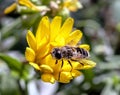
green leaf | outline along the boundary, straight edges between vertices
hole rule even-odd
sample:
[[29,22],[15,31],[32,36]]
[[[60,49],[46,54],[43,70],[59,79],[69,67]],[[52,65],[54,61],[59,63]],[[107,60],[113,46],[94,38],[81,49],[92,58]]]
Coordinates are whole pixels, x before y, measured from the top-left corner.
[[0,74],[0,95],[23,95],[20,93],[19,84],[18,86],[18,81],[9,74],[5,74],[4,76],[4,74]]
[[105,70],[119,70],[120,66],[120,56],[119,55],[115,55],[107,58],[107,62],[98,62],[101,63],[97,65],[97,69],[98,67],[99,69],[104,71]]
[[[15,20],[11,22],[11,23],[4,26],[2,28],[0,31],[2,35],[2,39],[9,37],[11,34],[12,36],[16,33],[18,33],[18,30],[20,31],[21,28],[22,30],[21,22],[22,24],[22,22],[21,18],[19,18]],[[16,32],[16,31],[17,31],[17,32]]]
[[11,73],[15,76],[21,77],[25,79],[28,79],[29,68],[27,64],[24,64],[14,58],[11,57],[5,54],[0,53],[0,59],[1,59],[6,62],[8,66],[12,72]]
[[1,59],[6,62],[9,68],[16,71],[20,71],[22,66],[22,63],[17,60],[16,59],[9,56],[5,54],[0,53],[0,59]]

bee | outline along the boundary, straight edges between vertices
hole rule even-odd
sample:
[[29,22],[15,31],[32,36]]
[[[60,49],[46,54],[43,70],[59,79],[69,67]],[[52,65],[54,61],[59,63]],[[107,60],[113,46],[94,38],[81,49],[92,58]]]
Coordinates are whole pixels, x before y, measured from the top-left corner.
[[[56,65],[58,60],[62,60],[62,63],[61,68],[63,65],[63,59],[66,59],[71,66],[73,65],[71,64],[70,60],[73,61],[79,62],[81,59],[86,59],[90,57],[89,52],[86,50],[77,46],[62,46],[64,47],[59,47],[53,48],[53,49],[51,53],[52,57],[56,59]],[[83,65],[85,64],[80,63]]]

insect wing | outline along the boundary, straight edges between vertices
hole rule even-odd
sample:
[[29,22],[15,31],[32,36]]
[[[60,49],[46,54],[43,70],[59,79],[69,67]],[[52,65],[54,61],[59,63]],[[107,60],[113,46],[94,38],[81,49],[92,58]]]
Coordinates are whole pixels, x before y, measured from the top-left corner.
[[88,69],[92,68],[96,66],[96,63],[90,60],[86,59],[82,59],[78,62],[80,63],[82,68],[80,69]]

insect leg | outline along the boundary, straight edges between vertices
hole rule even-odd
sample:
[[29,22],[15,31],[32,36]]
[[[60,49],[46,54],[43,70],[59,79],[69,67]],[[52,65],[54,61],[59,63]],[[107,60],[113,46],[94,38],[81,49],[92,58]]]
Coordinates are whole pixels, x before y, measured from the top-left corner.
[[55,64],[59,63],[58,62],[58,60],[56,60]]
[[83,66],[85,65],[81,62],[78,62]]
[[[73,67],[70,61],[68,60],[69,65],[70,63],[71,69],[70,71],[71,73],[72,71]],[[71,74],[71,76],[74,78],[72,75],[72,73]]]
[[71,61],[75,61],[76,62],[78,60],[72,59],[71,60]]
[[61,68],[62,68],[64,63],[62,59],[62,63]]
[[60,76],[61,72],[59,72],[58,78],[58,82],[60,80]]
[[[61,69],[63,67],[64,61],[62,59]],[[60,76],[61,72],[60,70],[58,77],[58,80],[60,80]]]
[[68,59],[68,62],[72,68],[73,68],[71,63]]
[[70,59],[73,61],[78,62],[83,66],[85,65],[83,63],[78,61],[79,60]]

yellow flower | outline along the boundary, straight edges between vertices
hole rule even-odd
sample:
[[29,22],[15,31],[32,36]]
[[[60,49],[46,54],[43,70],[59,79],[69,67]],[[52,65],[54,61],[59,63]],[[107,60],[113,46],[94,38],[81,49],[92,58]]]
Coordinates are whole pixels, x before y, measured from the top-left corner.
[[81,1],[75,0],[62,0],[64,1],[63,5],[64,3],[64,7],[68,8],[70,11],[76,11],[81,8],[83,7],[81,3],[79,2]]
[[8,14],[18,8],[17,7],[18,4],[21,5],[25,6],[31,9],[32,10],[36,11],[40,11],[40,9],[29,0],[18,0],[18,2],[16,2],[11,5],[4,10],[4,13],[7,14]]
[[[97,64],[92,61],[87,59],[81,59],[80,62],[72,61],[70,60],[71,65],[67,62],[69,61],[64,59],[62,60],[57,60],[56,62],[56,59],[52,57],[51,52],[54,48],[58,47],[62,47],[67,45],[76,46],[79,41],[81,40],[82,36],[82,34],[80,30],[75,30],[72,32],[73,23],[74,23],[73,19],[69,17],[62,25],[62,18],[58,16],[54,17],[54,19],[50,22],[47,16],[44,16],[41,20],[38,26],[38,28],[35,35],[29,30],[28,31],[27,36],[26,36],[29,47],[26,48],[26,50],[25,55],[27,60],[33,67],[41,72],[41,79],[46,82],[54,83],[56,81],[63,83],[69,83],[71,79],[72,79],[82,74],[81,73],[79,70],[84,69],[86,69],[94,67]],[[89,45],[85,44],[81,44],[79,47],[89,51],[90,48]]]

